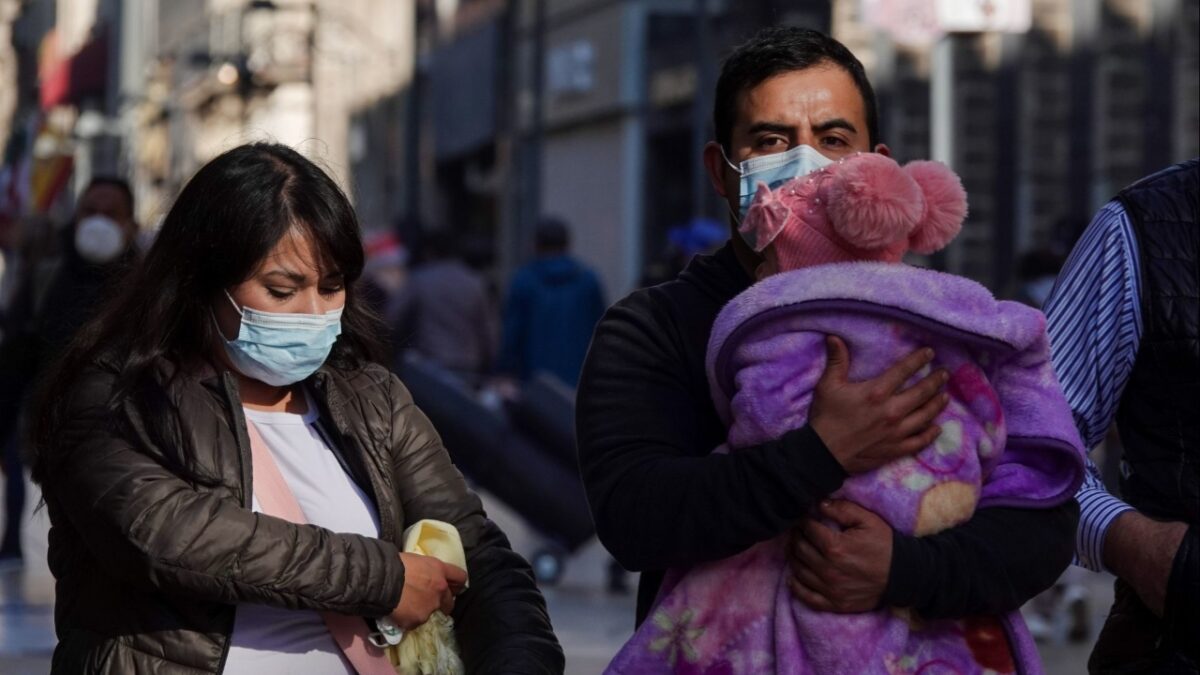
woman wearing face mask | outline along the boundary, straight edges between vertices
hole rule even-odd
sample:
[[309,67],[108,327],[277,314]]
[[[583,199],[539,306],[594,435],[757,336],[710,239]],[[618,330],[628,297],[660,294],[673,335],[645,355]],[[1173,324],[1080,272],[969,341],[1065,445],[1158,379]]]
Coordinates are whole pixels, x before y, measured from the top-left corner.
[[[289,148],[259,144],[232,149],[200,170],[179,195],[141,269],[73,344],[47,386],[38,410],[35,479],[41,483],[51,523],[49,561],[57,582],[55,673],[201,672],[206,673],[394,673],[379,648],[380,628],[412,629],[438,610],[451,614],[466,672],[561,673],[564,661],[526,562],[512,552],[450,461],[438,437],[398,379],[377,363],[376,322],[353,293],[364,261],[358,227],[350,203],[325,173]],[[466,571],[429,557],[397,552],[403,530],[422,518],[455,525],[466,550]],[[300,512],[295,518],[270,515],[285,501]]]

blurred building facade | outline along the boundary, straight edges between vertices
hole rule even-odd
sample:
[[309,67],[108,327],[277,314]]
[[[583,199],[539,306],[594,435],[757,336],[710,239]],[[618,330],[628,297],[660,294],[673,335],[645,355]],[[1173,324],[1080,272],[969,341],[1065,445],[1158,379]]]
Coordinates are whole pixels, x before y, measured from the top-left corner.
[[499,250],[505,210],[514,181],[510,159],[513,142],[511,125],[506,102],[510,99],[509,70],[513,51],[509,43],[512,15],[509,4],[500,0],[422,1],[418,6],[418,72],[414,89],[416,124],[408,128],[417,150],[412,160],[418,175],[410,178],[417,187],[401,216],[401,236],[408,241],[419,239],[422,230],[451,230],[467,241],[474,264],[491,264]]
[[347,188],[353,190],[351,164],[369,152],[399,152],[353,125],[356,114],[408,89],[414,67],[414,1],[405,0],[341,0],[335,3],[315,0],[24,0],[15,16],[12,40],[18,60],[18,115],[35,116],[50,124],[74,159],[73,185],[77,191],[93,174],[104,173],[129,177],[139,199],[139,219],[152,224],[197,167],[233,145],[252,140],[273,140],[291,145],[322,163]]
[[62,216],[69,211],[71,176],[89,176],[113,163],[114,150],[105,114],[115,103],[115,96],[106,83],[115,78],[109,53],[120,37],[108,29],[113,22],[114,4],[100,0],[25,0],[0,2],[0,20],[6,40],[0,51],[0,132],[5,140],[5,154],[0,170],[0,222],[11,224],[30,216]]
[[[342,0],[334,3],[311,0],[174,0],[158,3],[128,3],[151,9],[156,16],[147,18],[158,27],[148,81],[152,91],[137,114],[142,136],[154,139],[139,157],[138,178],[163,186],[162,199],[169,199],[201,164],[238,143],[266,139],[290,145],[323,165],[349,193],[360,198],[360,215],[366,227],[389,227],[387,198],[402,199],[403,184],[393,178],[403,152],[403,135],[371,127],[366,121],[371,110],[403,111],[403,95],[411,83],[416,62],[411,40],[415,29],[415,3],[409,0]],[[398,113],[390,126],[402,130],[406,118]],[[365,161],[368,156],[380,158],[374,163]]]
[[645,264],[665,251],[667,230],[697,217],[727,219],[700,166],[700,149],[711,136],[711,96],[721,57],[764,25],[791,24],[831,32],[861,57],[878,91],[883,137],[900,160],[939,156],[960,172],[971,196],[971,215],[963,234],[951,249],[930,262],[1006,291],[1018,256],[1031,248],[1070,245],[1093,211],[1121,186],[1164,165],[1199,153],[1200,0],[1029,0],[1029,30],[1016,33],[940,33],[925,22],[935,0],[105,0],[0,0],[0,23],[11,23],[11,52],[0,48],[0,77],[16,78],[15,97],[0,94],[0,131],[6,136],[33,115],[56,131],[51,144],[72,157],[77,188],[94,172],[117,172],[133,178],[143,221],[152,222],[195,169],[221,151],[246,140],[268,138],[292,145],[323,163],[351,193],[366,228],[396,227],[406,240],[440,227],[470,236],[494,257],[497,282],[532,254],[531,228],[539,215],[562,215],[573,228],[576,252],[600,272],[611,297],[635,287]]
[[863,2],[836,2],[833,33],[862,58],[879,93],[884,137],[900,160],[934,156],[932,86],[938,67],[948,68],[953,83],[949,157],[942,157],[960,173],[969,193],[971,211],[963,233],[938,263],[954,272],[970,276],[1003,293],[1012,287],[1016,257],[1029,249],[1069,247],[1095,210],[1123,186],[1166,165],[1200,154],[1197,35],[1200,30],[1200,3],[1195,0],[1029,0],[1030,29],[1022,33],[953,33],[916,44],[900,44],[863,14]]
[[519,259],[529,251],[529,227],[538,214],[561,215],[571,226],[579,255],[598,269],[609,292],[622,295],[637,284],[647,263],[666,252],[667,230],[698,217],[727,218],[726,210],[711,189],[701,163],[702,146],[711,138],[712,91],[722,54],[759,28],[782,21],[829,30],[831,11],[829,2],[798,0],[787,2],[704,0],[639,0],[615,3],[602,0],[526,0],[513,4],[516,55],[513,61],[514,172],[518,182],[536,187],[518,192],[504,235],[509,259]]
[[[537,212],[567,216],[583,256],[600,269],[607,285],[620,294],[635,285],[640,267],[664,249],[667,229],[700,215],[725,221],[726,213],[700,170],[699,149],[711,136],[711,94],[721,56],[761,27],[778,24],[801,25],[832,33],[862,58],[879,96],[882,135],[900,161],[938,156],[960,172],[971,198],[971,213],[963,233],[951,248],[926,263],[977,279],[1000,293],[1012,291],[1017,258],[1031,249],[1068,249],[1097,208],[1123,186],[1170,163],[1200,154],[1198,107],[1200,0],[1027,0],[1028,30],[1014,33],[943,32],[936,26],[889,26],[879,15],[915,22],[934,14],[932,0],[836,0],[832,2],[783,2],[526,0],[515,4],[513,145],[515,193],[534,204],[512,207],[502,241],[518,259],[527,248],[527,224]],[[940,85],[952,114],[942,121],[934,107]]]

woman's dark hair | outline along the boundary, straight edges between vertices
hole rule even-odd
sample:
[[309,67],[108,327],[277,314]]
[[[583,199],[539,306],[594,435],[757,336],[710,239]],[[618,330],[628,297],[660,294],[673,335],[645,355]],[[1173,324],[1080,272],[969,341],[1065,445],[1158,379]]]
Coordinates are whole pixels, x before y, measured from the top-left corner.
[[165,359],[176,374],[211,363],[223,340],[216,327],[211,308],[226,290],[250,278],[267,255],[291,228],[299,228],[312,240],[323,266],[336,268],[345,278],[346,303],[342,318],[342,332],[330,353],[329,364],[348,370],[383,357],[382,325],[354,292],[365,259],[356,216],[346,196],[325,172],[289,147],[273,144],[250,144],[227,151],[200,169],[179,194],[144,262],[125,279],[121,289],[75,337],[46,380],[34,407],[35,479],[40,481],[50,475],[63,454],[55,449],[55,433],[69,405],[70,394],[80,374],[102,360],[118,377],[109,405],[114,422],[129,421],[122,411],[131,405],[153,442],[165,451],[171,469],[193,481],[206,482],[206,477],[196,474],[192,454],[176,425],[177,411],[168,397],[157,366]]
[[716,86],[714,101],[714,124],[717,141],[728,151],[740,95],[776,75],[824,64],[836,65],[846,71],[852,78],[863,99],[869,142],[872,148],[879,142],[878,115],[875,95],[861,63],[842,43],[818,31],[796,27],[771,27],[761,31],[739,46],[724,60]]

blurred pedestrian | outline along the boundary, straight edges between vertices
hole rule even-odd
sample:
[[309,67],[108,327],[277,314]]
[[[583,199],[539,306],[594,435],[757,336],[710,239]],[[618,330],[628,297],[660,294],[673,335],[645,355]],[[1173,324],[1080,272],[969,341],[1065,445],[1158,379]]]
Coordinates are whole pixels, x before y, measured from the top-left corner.
[[1022,255],[1018,261],[1017,279],[1019,283],[1014,300],[1038,309],[1042,309],[1053,288],[1055,281],[1064,261],[1064,257],[1053,249],[1044,247],[1031,250]]
[[34,296],[39,292],[44,293],[59,267],[59,241],[61,232],[57,231],[50,219],[42,215],[31,215],[22,218],[10,229],[5,246],[6,265],[0,283],[0,338],[3,338],[4,332],[12,329],[9,318],[14,311],[24,312],[29,310],[21,306],[30,288],[35,289]]
[[438,230],[427,234],[422,240],[420,250],[423,262],[411,272],[398,302],[398,319],[394,335],[399,349],[410,348],[476,386],[491,367],[496,354],[497,330],[496,312],[483,277],[465,264],[458,250],[456,237],[448,231]]
[[570,232],[565,222],[556,218],[544,218],[535,229],[535,259],[516,271],[509,288],[503,315],[503,336],[498,371],[525,381],[538,372],[548,372],[573,389],[576,385],[592,333],[606,306],[600,281],[594,272],[570,254]]
[[24,502],[23,437],[25,402],[47,368],[111,292],[118,277],[130,268],[137,256],[133,243],[138,229],[133,219],[134,205],[132,191],[124,180],[112,177],[95,177],[80,195],[72,224],[63,231],[62,253],[55,262],[30,258],[13,297],[0,344],[0,444],[4,449],[3,467],[6,475],[6,512],[5,533],[0,548],[0,559],[12,563],[21,561],[20,522]]
[[[571,239],[568,224],[560,218],[545,217],[537,225],[534,232],[534,259],[516,271],[510,283],[503,311],[501,348],[497,366],[498,378],[492,383],[500,395],[518,402],[523,399],[530,405],[530,391],[537,390],[544,394],[561,390],[567,417],[543,422],[546,428],[565,423],[572,432],[567,442],[538,438],[550,453],[567,459],[574,472],[578,460],[574,435],[574,393],[592,333],[606,306],[602,286],[596,273],[571,254]],[[607,564],[607,589],[614,593],[627,593],[626,571],[613,559]],[[552,415],[556,408],[539,411],[544,415]],[[534,376],[550,380],[531,383]]]
[[[6,401],[0,404],[0,426],[7,424],[11,428],[18,426],[21,411],[20,392],[15,389],[17,380],[8,383],[4,381],[18,376],[23,349],[16,346],[22,341],[10,336],[17,334],[18,322],[9,320],[11,309],[23,313],[28,310],[23,301],[29,288],[45,289],[56,268],[54,232],[50,220],[40,217],[25,217],[6,230],[4,275],[0,278],[0,397]],[[22,520],[26,499],[23,450],[20,431],[11,430],[5,434],[0,432],[0,473],[4,478],[4,520],[0,546],[0,569],[22,567],[24,563],[21,541]]]
[[706,255],[714,253],[727,240],[727,229],[718,222],[708,218],[695,218],[686,224],[673,227],[668,231],[666,250],[644,268],[639,287],[647,287],[657,285],[674,279],[696,255]]
[[[49,564],[57,580],[55,673],[395,673],[383,652],[366,642],[369,632],[392,622],[402,630],[423,624],[436,609],[451,613],[467,672],[562,672],[563,658],[529,568],[486,515],[401,382],[378,362],[380,323],[361,307],[355,291],[363,267],[363,249],[352,205],[327,174],[285,145],[257,144],[232,149],[200,169],[179,194],[145,263],[70,346],[37,406],[35,479],[41,484],[51,524]],[[454,525],[466,550],[467,571],[423,555],[399,552],[405,528],[424,518]]]
[[396,235],[383,230],[364,237],[365,259],[362,285],[364,298],[372,309],[387,325],[392,326],[399,320],[400,300],[407,277],[408,252]]
[[1091,673],[1200,673],[1200,425],[1196,410],[1200,387],[1200,159],[1195,158],[1166,169],[1125,188],[1097,213],[1068,259],[1046,307],[1056,370],[1086,445],[1095,448],[1115,420],[1124,447],[1119,498],[1109,494],[1096,467],[1089,463],[1089,476],[1077,495],[1082,511],[1075,548],[1079,564],[1095,571],[1108,570],[1117,575],[1114,604],[1088,662]]
[[[1087,572],[1075,566],[1069,566],[1053,586],[1034,598],[1021,609],[1030,632],[1037,640],[1059,644],[1066,641],[1081,642],[1089,638],[1091,629],[1089,593],[1083,577]],[[1041,247],[1026,252],[1018,259],[1017,272],[1018,287],[1012,299],[1040,310],[1049,296],[1065,258],[1052,247]],[[1057,229],[1066,230],[1061,223]]]

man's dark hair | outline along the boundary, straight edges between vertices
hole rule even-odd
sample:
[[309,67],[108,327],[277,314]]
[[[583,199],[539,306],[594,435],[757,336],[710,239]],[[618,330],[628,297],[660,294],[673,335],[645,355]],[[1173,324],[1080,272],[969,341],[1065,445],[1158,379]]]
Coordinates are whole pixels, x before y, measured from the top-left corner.
[[130,217],[134,215],[135,199],[130,184],[125,180],[119,177],[102,175],[93,177],[89,182],[86,187],[83,194],[97,187],[111,187],[121,192],[127,203]]
[[535,231],[535,247],[540,252],[549,252],[553,253],[564,252],[569,248],[570,240],[569,229],[563,220],[553,217],[547,217],[538,222]]
[[869,142],[872,148],[879,142],[877,106],[874,93],[861,62],[840,42],[818,31],[796,27],[772,27],[761,31],[739,46],[724,60],[716,86],[714,102],[714,124],[717,141],[725,148],[729,150],[739,96],[773,76],[825,64],[837,65],[851,76],[863,99]]

